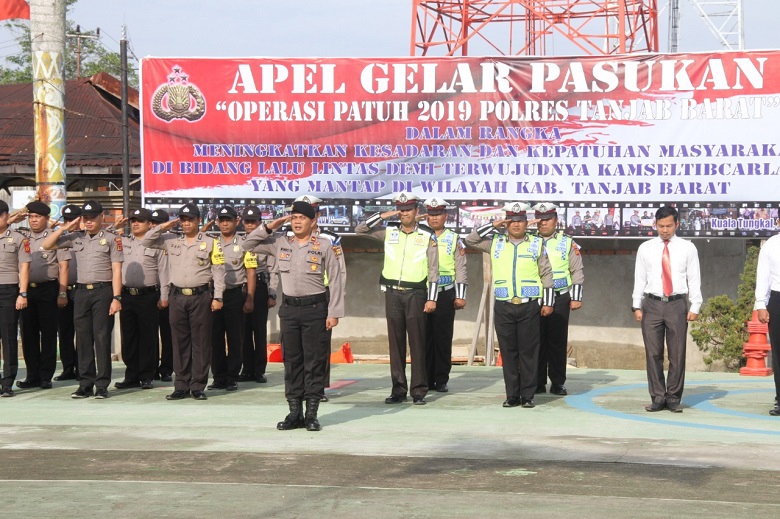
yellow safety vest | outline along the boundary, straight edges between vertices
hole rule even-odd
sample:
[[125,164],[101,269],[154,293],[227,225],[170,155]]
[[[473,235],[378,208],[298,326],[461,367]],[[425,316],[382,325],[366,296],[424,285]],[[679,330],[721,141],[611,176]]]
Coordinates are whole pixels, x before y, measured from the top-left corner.
[[565,234],[557,232],[545,241],[545,247],[547,255],[552,267],[554,287],[555,290],[562,290],[571,286],[572,282],[569,263],[570,259],[571,238]]
[[491,248],[491,257],[493,273],[493,284],[494,296],[497,301],[508,301],[514,298],[539,298],[543,296],[543,287],[538,269],[538,258],[542,252],[543,242],[538,236],[527,234],[525,240],[517,244],[512,243],[505,234],[494,234]]
[[408,234],[401,231],[400,224],[393,222],[387,226],[384,243],[384,265],[380,281],[383,285],[396,285],[415,288],[427,288],[428,268],[427,251],[432,241],[434,234],[426,227],[420,226],[414,231]]

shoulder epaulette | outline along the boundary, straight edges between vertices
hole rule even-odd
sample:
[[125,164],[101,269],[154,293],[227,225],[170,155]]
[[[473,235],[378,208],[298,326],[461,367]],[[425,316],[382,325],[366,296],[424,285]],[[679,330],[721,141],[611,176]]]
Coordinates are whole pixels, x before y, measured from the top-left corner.
[[387,222],[387,226],[388,228],[392,227],[396,228],[400,228],[401,224],[401,222],[397,221],[393,221],[391,222]]
[[419,223],[418,226],[419,229],[430,234],[435,234],[434,230],[432,228],[425,224]]

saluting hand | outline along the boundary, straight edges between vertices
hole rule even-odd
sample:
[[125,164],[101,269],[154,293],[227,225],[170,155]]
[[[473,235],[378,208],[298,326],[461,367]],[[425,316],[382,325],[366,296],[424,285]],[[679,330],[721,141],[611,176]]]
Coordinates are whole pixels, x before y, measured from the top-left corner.
[[61,228],[64,231],[70,232],[71,231],[76,230],[80,228],[82,218],[81,217],[77,217],[77,218],[71,221],[64,224]]
[[292,215],[288,215],[283,217],[276,219],[265,225],[269,230],[274,231],[282,227],[286,223],[292,219]]
[[168,231],[172,229],[178,224],[180,220],[179,218],[175,218],[159,225],[159,228],[163,231]]
[[400,214],[400,210],[390,210],[392,211],[388,211],[381,213],[380,217],[382,220],[386,220]]
[[20,210],[9,214],[8,221],[9,225],[23,221],[30,213]]

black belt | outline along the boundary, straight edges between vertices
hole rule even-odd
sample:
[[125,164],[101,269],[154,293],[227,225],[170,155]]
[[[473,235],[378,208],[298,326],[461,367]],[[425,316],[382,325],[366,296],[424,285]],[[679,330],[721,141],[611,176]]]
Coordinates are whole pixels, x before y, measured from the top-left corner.
[[224,291],[225,292],[231,291],[234,290],[241,290],[245,288],[247,284],[243,284],[241,285],[236,286],[232,287],[226,287]]
[[187,296],[198,295],[205,292],[210,290],[209,284],[205,284],[197,287],[191,288],[181,288],[176,286],[172,286],[172,290],[174,294],[179,294]]
[[150,293],[156,293],[160,291],[160,287],[157,285],[152,286],[138,288],[123,286],[122,292],[133,296],[144,295]]
[[664,302],[669,302],[685,298],[687,294],[676,294],[669,296],[659,296],[650,293],[646,293],[645,296],[651,299]]
[[325,302],[327,301],[327,297],[325,293],[321,293],[313,296],[301,297],[291,297],[283,294],[283,303],[293,306],[307,306]]
[[87,284],[77,283],[77,288],[91,290],[103,287],[103,286],[107,286],[112,284],[112,282],[97,282],[95,283],[89,283]]
[[59,280],[54,279],[53,280],[49,280],[38,282],[30,282],[28,286],[30,287],[28,288],[37,288],[42,287],[49,284],[57,282]]

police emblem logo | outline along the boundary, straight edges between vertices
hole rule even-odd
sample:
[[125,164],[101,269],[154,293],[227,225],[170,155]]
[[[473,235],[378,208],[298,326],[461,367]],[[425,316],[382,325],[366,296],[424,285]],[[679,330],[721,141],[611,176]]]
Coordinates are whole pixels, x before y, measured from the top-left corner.
[[207,244],[205,242],[201,242],[199,246],[199,249],[202,250],[206,250],[207,248]]
[[302,201],[306,203],[311,204],[311,200],[308,196],[304,196],[302,199]]
[[189,213],[190,211],[189,207],[184,207],[182,210],[183,213]]
[[425,243],[425,237],[422,235],[418,235],[415,239],[415,245],[424,245]]
[[519,203],[515,203],[512,207],[512,211],[515,213],[517,213],[521,212],[522,209],[520,204]]
[[251,210],[247,210],[246,214],[248,215],[252,215],[254,214],[253,210],[249,209]]
[[99,245],[101,245],[102,246],[107,244],[107,240],[104,238],[103,238],[99,240]]
[[546,206],[543,204],[539,206],[539,211],[542,212],[546,212]]
[[15,240],[11,237],[8,237],[7,240],[8,243],[13,243],[14,241]]
[[189,77],[182,71],[181,67],[175,66],[168,78],[168,82],[159,86],[152,97],[151,104],[153,113],[160,119],[167,122],[171,122],[175,119],[183,119],[190,122],[198,120],[204,116],[206,109],[206,101],[201,91],[193,84],[189,82]]
[[84,206],[84,210],[91,210],[92,208],[93,207],[89,204],[87,204]]
[[240,252],[240,246],[236,244],[236,245],[233,246],[233,251],[236,252]]
[[319,261],[319,257],[312,255],[311,257],[310,255],[309,261],[313,262],[314,263],[318,263]]
[[310,270],[314,272],[317,271],[319,265],[313,264],[310,266]]
[[399,202],[403,204],[407,203],[408,199],[406,195],[402,193],[399,197],[398,200]]

